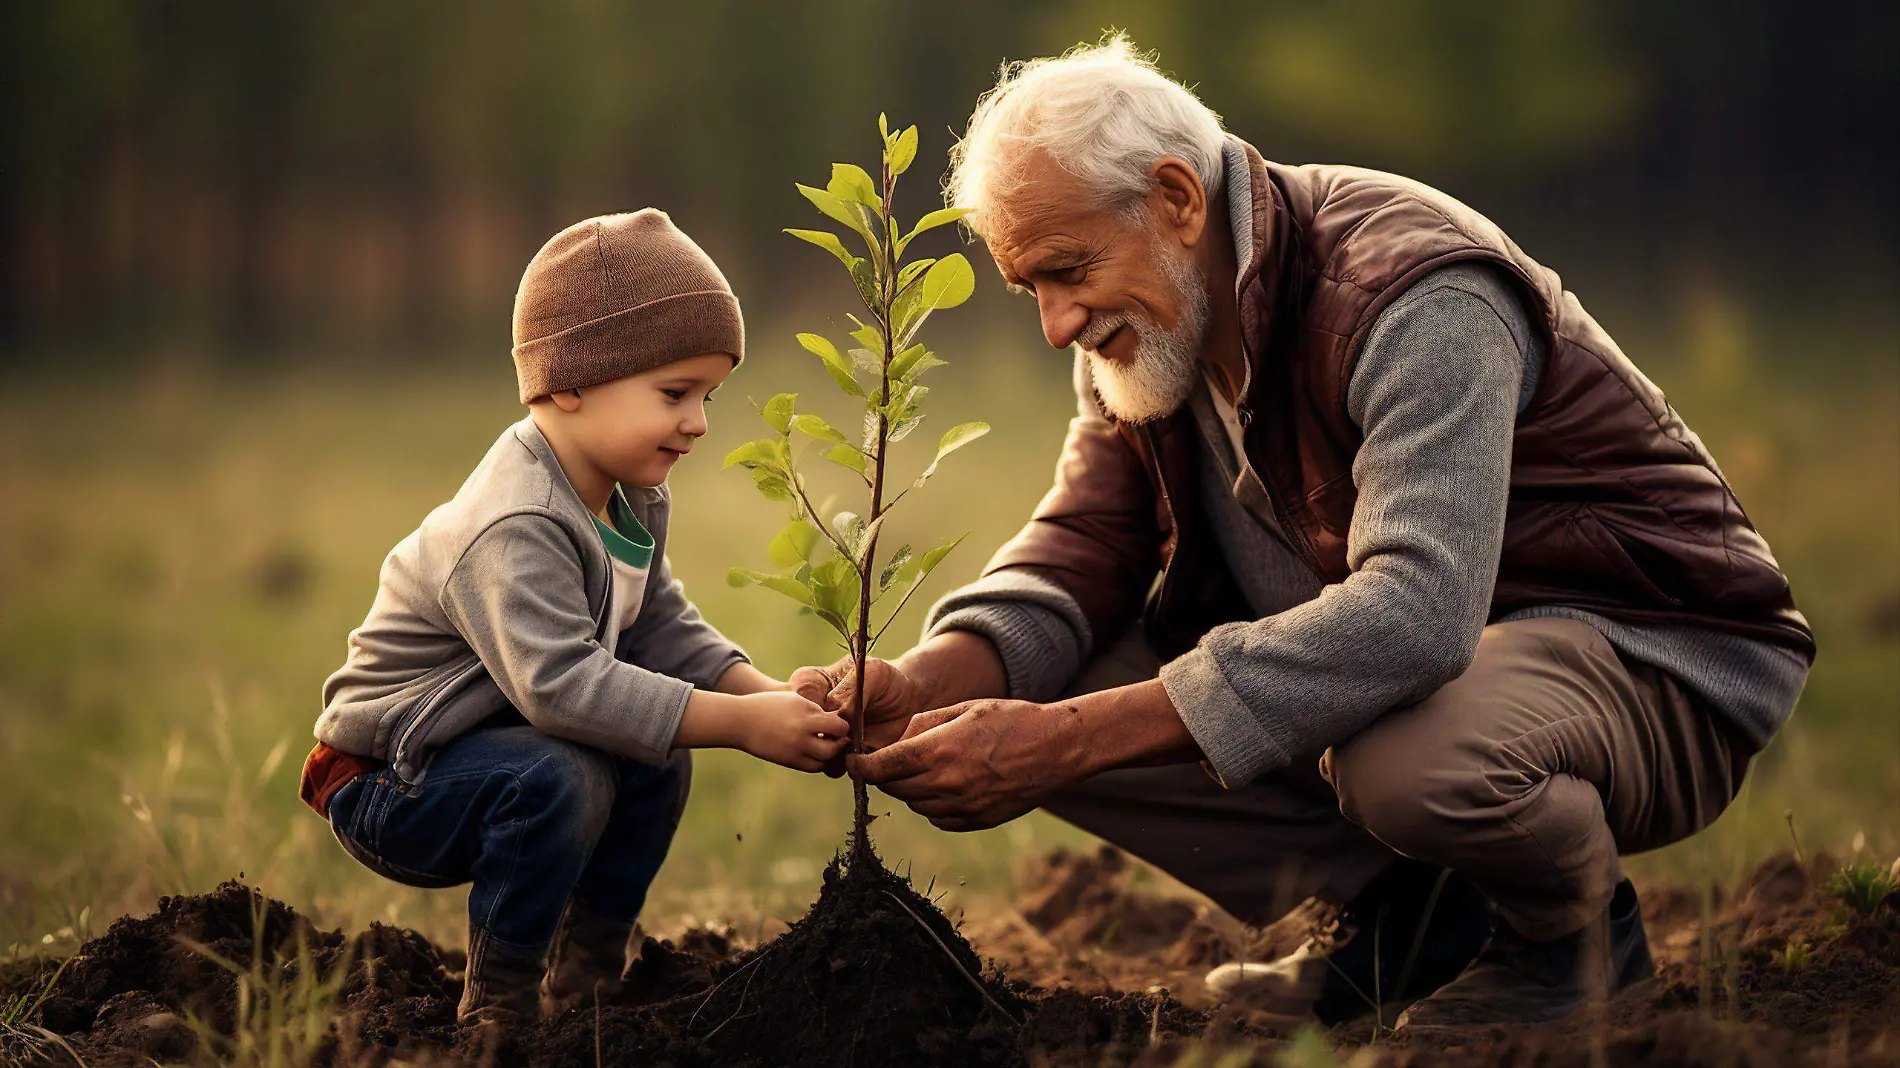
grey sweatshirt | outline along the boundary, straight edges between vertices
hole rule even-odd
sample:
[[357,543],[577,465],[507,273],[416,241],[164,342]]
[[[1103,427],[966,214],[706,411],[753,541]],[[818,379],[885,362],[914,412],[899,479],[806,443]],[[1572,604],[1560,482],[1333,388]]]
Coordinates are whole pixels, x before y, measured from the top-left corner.
[[[1283,542],[1262,488],[1232,444],[1238,427],[1230,408],[1209,388],[1192,400],[1202,446],[1203,485],[1233,487],[1201,501],[1227,564],[1259,619],[1216,627],[1161,672],[1162,683],[1213,769],[1229,784],[1243,783],[1357,733],[1387,709],[1419,699],[1466,670],[1488,617],[1502,539],[1515,418],[1543,372],[1544,347],[1520,298],[1487,267],[1460,265],[1433,272],[1414,285],[1376,318],[1348,388],[1348,411],[1365,436],[1352,470],[1359,497],[1348,537],[1349,579],[1329,587]],[[1806,660],[1767,644],[1688,627],[1632,627],[1569,608],[1528,609],[1506,618],[1561,615],[1596,625],[1623,656],[1667,670],[1733,720],[1756,744],[1765,744],[1791,713],[1806,678]],[[925,634],[964,629],[988,636],[1003,658],[1012,696],[1044,701],[1064,692],[1090,654],[1119,636],[1090,634],[1078,605],[1052,583],[1006,571],[951,593],[932,609]],[[1236,214],[1250,193],[1244,162],[1230,151],[1225,179]],[[1077,358],[1078,418],[1103,419],[1088,392],[1086,362]]]
[[664,557],[670,500],[665,488],[623,487],[628,504],[656,542],[642,607],[631,626],[610,634],[611,561],[592,519],[533,420],[524,418],[502,434],[453,499],[435,510],[384,561],[377,596],[365,621],[349,638],[347,662],[324,683],[324,710],[314,729],[318,740],[345,752],[389,761],[404,780],[415,781],[429,752],[510,704],[546,733],[648,763],[665,761],[692,688],[710,687],[745,654],[698,615]]

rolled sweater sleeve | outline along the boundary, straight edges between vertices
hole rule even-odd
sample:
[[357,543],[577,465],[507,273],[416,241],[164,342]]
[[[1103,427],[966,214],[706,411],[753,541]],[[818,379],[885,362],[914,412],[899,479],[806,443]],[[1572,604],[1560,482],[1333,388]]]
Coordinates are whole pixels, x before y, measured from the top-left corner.
[[538,730],[652,765],[666,760],[692,687],[689,683],[620,660],[596,639],[597,625],[589,609],[579,551],[563,528],[543,515],[519,514],[500,519],[475,538],[451,572],[440,597],[443,611],[476,653],[504,696]]
[[961,630],[977,633],[991,641],[1003,662],[1009,692],[1006,696],[1020,700],[1047,701],[1056,698],[1079,673],[1091,644],[1088,621],[1073,597],[1052,582],[1022,572],[1004,571],[988,575],[949,594],[931,608],[924,630],[924,641],[941,633]]
[[1529,337],[1514,335],[1506,316],[1524,324],[1522,302],[1496,278],[1455,268],[1429,276],[1378,316],[1347,389],[1349,413],[1364,434],[1351,471],[1358,494],[1347,540],[1349,576],[1305,603],[1266,618],[1214,627],[1191,651],[1162,668],[1163,684],[1204,754],[1223,782],[1236,786],[1357,733],[1388,708],[1421,699],[1468,668],[1488,615],[1502,541],[1515,415]]

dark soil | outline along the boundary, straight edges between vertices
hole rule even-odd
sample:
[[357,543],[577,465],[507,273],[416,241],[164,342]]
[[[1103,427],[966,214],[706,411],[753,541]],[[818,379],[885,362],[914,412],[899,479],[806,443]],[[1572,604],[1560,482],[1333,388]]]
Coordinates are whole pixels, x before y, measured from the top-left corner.
[[[270,991],[314,989],[337,1021],[313,1051],[316,1064],[443,1063],[513,1065],[985,1066],[1174,1063],[1188,1038],[1251,1054],[1220,1063],[1276,1064],[1280,1038],[1241,1012],[1205,1006],[1197,979],[1207,966],[1238,957],[1261,959],[1289,950],[1326,918],[1305,912],[1264,931],[1245,928],[1207,906],[1137,890],[1117,853],[1043,857],[1023,884],[1036,889],[1013,907],[992,908],[970,932],[999,962],[986,965],[955,925],[921,893],[874,861],[833,862],[812,912],[780,937],[756,948],[704,929],[671,941],[646,938],[630,968],[626,992],[611,1003],[503,1033],[456,1027],[460,953],[438,950],[414,932],[377,924],[353,938],[316,928],[287,906],[231,881],[202,896],[165,898],[151,917],[121,919],[69,961],[31,960],[0,967],[0,1000],[52,987],[31,1022],[55,1034],[88,1064],[168,1062],[231,1053],[228,1036],[247,1005],[255,1020]],[[1328,1034],[1340,1065],[1371,1066],[1900,1065],[1900,917],[1890,905],[1867,917],[1847,913],[1816,881],[1830,863],[1768,861],[1728,900],[1663,887],[1644,890],[1645,913],[1660,975],[1594,1017],[1538,1027],[1484,1030],[1424,1041],[1350,1024]],[[72,1064],[59,1046],[0,1039],[0,1059]]]

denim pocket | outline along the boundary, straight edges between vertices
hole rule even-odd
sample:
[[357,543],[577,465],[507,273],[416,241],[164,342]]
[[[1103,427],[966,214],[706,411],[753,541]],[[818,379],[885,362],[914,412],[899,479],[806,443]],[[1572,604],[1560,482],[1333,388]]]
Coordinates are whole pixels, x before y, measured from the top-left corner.
[[331,802],[332,831],[344,850],[354,859],[375,873],[402,884],[424,888],[439,888],[457,885],[466,880],[416,871],[381,857],[382,832],[391,807],[408,789],[390,768],[386,767],[361,777],[339,790]]

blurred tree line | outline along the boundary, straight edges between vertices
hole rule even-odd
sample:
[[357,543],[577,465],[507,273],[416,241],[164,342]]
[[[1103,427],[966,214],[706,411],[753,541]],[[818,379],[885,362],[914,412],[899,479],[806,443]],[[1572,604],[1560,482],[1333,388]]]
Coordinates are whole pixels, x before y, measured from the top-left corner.
[[[1814,282],[1818,264],[1843,261],[1887,275],[1895,246],[1895,5],[1775,0],[1658,4],[1632,0],[1352,0],[1234,4],[1147,0],[1046,3],[970,0],[951,6],[844,0],[821,4],[578,0],[542,3],[29,0],[0,7],[0,342],[14,355],[83,340],[123,344],[178,337],[222,349],[503,341],[517,272],[548,233],[585,214],[662,205],[718,257],[755,313],[799,299],[805,252],[778,231],[803,217],[791,183],[835,159],[863,156],[879,109],[923,129],[922,166],[936,166],[1002,60],[1051,54],[1119,25],[1272,159],[1349,161],[1398,171],[1445,188],[1503,222],[1523,242],[1565,239],[1600,256],[1745,262]],[[930,193],[918,181],[903,211],[915,215]]]

